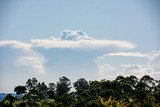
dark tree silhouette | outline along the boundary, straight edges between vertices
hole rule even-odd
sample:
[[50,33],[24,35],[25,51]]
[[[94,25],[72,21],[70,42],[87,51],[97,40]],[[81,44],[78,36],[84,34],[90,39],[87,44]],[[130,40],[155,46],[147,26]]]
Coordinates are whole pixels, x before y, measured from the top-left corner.
[[14,92],[16,92],[17,95],[21,94],[26,93],[27,90],[25,86],[24,86],[18,85],[20,86],[15,87]]
[[37,87],[36,85],[36,90],[39,97],[41,99],[45,98],[47,93],[48,88],[47,87],[43,81],[42,83],[38,83]]
[[54,93],[56,86],[54,83],[49,83],[49,85],[47,93],[46,93],[48,98],[50,98],[50,99],[55,97],[55,91]]
[[36,78],[31,78],[33,79],[28,79],[27,83],[26,81],[26,86],[29,92],[33,92],[32,91],[34,92],[36,89],[36,85],[37,87],[38,82]]
[[57,95],[62,95],[69,92],[71,88],[71,84],[70,79],[66,78],[68,77],[62,76],[64,77],[59,78],[59,82],[58,80],[56,90]]
[[89,84],[88,83],[84,78],[81,78],[79,79],[75,82],[73,83],[74,87],[77,91],[80,90],[84,90],[89,88]]
[[[155,80],[151,77],[147,75],[146,75],[139,79],[132,75],[126,77],[122,76],[118,76],[115,80],[106,80],[104,79],[100,81],[87,81],[83,78],[78,79],[77,81],[73,83],[75,90],[71,92],[70,90],[71,88],[71,84],[70,79],[64,76],[60,78],[56,85],[53,83],[49,83],[48,88],[47,86],[44,82],[40,83],[41,82],[38,82],[36,78],[29,79],[26,83],[26,87],[24,86],[19,86],[15,87],[14,91],[18,94],[17,95],[27,92],[26,93],[25,95],[22,100],[17,99],[10,95],[7,95],[5,99],[1,102],[0,100],[0,106],[5,107],[7,106],[12,107],[13,105],[18,107],[23,106],[32,106],[39,107],[43,106],[52,107],[160,107],[160,82],[159,80]],[[27,87],[28,91],[26,92]]]

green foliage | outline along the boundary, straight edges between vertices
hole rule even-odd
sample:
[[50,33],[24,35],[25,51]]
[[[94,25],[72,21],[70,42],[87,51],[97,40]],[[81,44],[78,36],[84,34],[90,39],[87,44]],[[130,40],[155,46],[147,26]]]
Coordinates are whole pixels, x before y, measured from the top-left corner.
[[120,107],[120,104],[122,104],[118,101],[112,99],[112,97],[110,97],[107,101],[103,98],[99,97],[100,102],[101,106],[108,107]]
[[[15,87],[14,91],[19,95],[25,93],[25,94],[22,99],[19,100],[15,97],[14,97],[10,94],[7,95],[3,101],[0,101],[0,107],[160,107],[160,81],[155,80],[149,76],[147,75],[143,76],[139,81],[137,77],[131,75],[131,76],[127,77],[119,76],[114,80],[112,81],[108,80],[94,81],[87,81],[83,78],[78,79],[77,81],[73,83],[73,85],[75,89],[75,91],[71,92],[70,93],[71,85],[70,79],[64,76],[60,78],[56,85],[53,83],[49,83],[48,87],[44,82],[40,83],[36,78],[28,79],[25,86],[20,86]],[[27,88],[27,92],[25,88],[25,87]]]

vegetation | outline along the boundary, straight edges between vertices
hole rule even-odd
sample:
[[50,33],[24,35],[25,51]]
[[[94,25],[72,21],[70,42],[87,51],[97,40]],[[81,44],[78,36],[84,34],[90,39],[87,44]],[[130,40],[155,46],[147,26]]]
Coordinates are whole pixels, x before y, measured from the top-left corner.
[[0,107],[160,107],[160,81],[156,80],[155,80],[151,77],[147,75],[144,76],[140,79],[132,75],[128,77],[118,76],[115,80],[111,81],[110,80],[92,81],[87,81],[83,78],[78,79],[77,81],[73,83],[73,87],[75,88],[75,91],[71,91],[71,84],[70,79],[67,79],[69,78],[62,76],[64,77],[59,78],[59,80],[56,84],[52,83],[49,83],[48,86],[43,82],[41,84],[36,78],[28,79],[25,86],[16,86],[14,90],[16,92],[17,96],[18,97],[14,97],[10,94],[7,95],[4,100],[0,102]]

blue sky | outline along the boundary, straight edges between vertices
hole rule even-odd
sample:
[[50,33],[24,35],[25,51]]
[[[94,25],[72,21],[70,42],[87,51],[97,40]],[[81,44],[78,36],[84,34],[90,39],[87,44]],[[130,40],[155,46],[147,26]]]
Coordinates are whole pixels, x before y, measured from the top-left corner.
[[150,75],[156,78],[160,78],[159,74],[160,68],[159,69],[160,61],[160,42],[159,44],[160,36],[160,20],[159,22],[160,17],[159,6],[160,2],[157,0],[150,1],[150,0],[105,0],[50,0],[45,1],[41,0],[15,0],[14,2],[11,0],[1,0],[0,3],[0,74],[0,92],[12,92],[16,85],[24,85],[28,78],[36,77],[39,81],[52,82],[58,81],[58,78],[64,75],[71,79],[71,81],[75,81],[80,78],[83,77],[88,80],[113,79],[120,74],[125,76],[130,75],[142,76],[146,74]]

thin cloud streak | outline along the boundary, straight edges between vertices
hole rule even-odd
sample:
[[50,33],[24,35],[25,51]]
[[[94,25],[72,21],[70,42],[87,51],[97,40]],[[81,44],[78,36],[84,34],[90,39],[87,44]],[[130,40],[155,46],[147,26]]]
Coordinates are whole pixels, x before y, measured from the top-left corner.
[[70,48],[70,49],[75,48],[79,48],[86,49],[84,48],[91,49],[89,48],[93,49],[108,48],[127,49],[131,49],[135,48],[135,45],[132,43],[128,41],[109,40],[81,40],[75,41],[65,40],[61,40],[55,39],[57,40],[49,39],[32,39],[31,42],[27,42],[29,43],[13,40],[1,40],[0,43],[0,47],[2,47],[6,46],[14,48],[23,50],[24,51],[29,51],[33,49],[34,47],[45,48]]
[[60,40],[56,40],[42,39],[33,39],[35,40],[31,40],[31,42],[33,46],[33,47],[48,48],[72,48],[70,49],[75,48],[86,48],[91,49],[89,48],[93,49],[106,48],[111,48],[126,49],[131,49],[135,48],[135,45],[127,41],[123,41],[109,40],[83,40],[73,41],[69,41],[65,40],[65,41]]
[[149,57],[150,55],[138,52],[118,52],[116,53],[110,53],[105,55],[108,56],[118,56],[131,57]]

